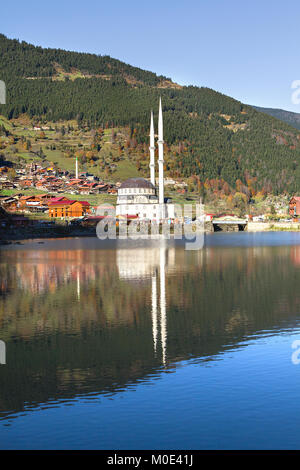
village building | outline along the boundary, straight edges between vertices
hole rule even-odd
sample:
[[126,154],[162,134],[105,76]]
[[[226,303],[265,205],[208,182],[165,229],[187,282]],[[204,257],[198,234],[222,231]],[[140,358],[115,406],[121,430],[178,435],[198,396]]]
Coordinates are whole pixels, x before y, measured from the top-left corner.
[[86,201],[82,201],[70,200],[64,197],[52,198],[48,203],[49,213],[49,217],[54,218],[76,218],[83,217],[90,213],[90,204]]
[[34,195],[30,196],[21,196],[19,199],[18,204],[18,208],[20,211],[31,212],[45,212],[48,208],[47,203],[49,199],[53,196],[48,197],[48,195]]
[[300,216],[300,197],[293,196],[289,202],[289,215],[293,217],[297,217]]
[[0,198],[0,203],[3,208],[7,211],[10,212],[14,212],[17,210],[17,206],[18,202],[16,198],[11,196],[4,196]]
[[0,189],[4,190],[5,189],[14,189],[18,186],[15,183],[7,181],[3,181],[1,184],[1,188]]

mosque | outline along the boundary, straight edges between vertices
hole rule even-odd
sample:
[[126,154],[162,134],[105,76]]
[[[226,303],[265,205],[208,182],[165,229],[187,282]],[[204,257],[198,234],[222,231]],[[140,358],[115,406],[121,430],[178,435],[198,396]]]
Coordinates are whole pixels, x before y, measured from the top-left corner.
[[155,136],[154,129],[153,112],[151,112],[150,133],[150,180],[143,178],[129,178],[119,186],[116,210],[116,216],[136,216],[141,219],[154,220],[158,221],[168,219],[174,219],[175,215],[174,205],[165,201],[164,192],[164,161],[163,120],[161,99],[160,97],[159,107],[158,130],[158,155],[159,153],[158,164],[159,175],[158,182],[158,189],[155,184]]

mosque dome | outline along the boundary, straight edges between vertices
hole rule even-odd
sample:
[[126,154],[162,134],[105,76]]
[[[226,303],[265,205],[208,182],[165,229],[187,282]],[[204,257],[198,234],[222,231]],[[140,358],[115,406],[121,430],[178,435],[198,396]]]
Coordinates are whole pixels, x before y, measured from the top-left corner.
[[119,189],[155,189],[154,185],[149,181],[143,178],[139,177],[135,178],[130,178],[126,180],[120,185]]

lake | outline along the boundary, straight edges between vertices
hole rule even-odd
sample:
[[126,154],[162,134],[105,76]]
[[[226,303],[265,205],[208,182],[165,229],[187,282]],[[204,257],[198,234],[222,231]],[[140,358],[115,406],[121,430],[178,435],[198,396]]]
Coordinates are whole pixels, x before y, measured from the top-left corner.
[[0,449],[296,449],[300,447],[300,366],[297,351],[300,345],[300,309],[300,232],[206,234],[204,249],[188,252],[181,241],[105,241],[89,238],[26,241],[0,248],[0,339],[6,344],[6,364],[0,364]]

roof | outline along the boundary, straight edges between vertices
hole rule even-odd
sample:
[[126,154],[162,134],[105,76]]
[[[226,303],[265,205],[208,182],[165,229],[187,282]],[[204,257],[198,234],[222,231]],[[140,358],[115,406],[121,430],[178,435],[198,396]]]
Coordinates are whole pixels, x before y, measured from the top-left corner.
[[71,205],[75,203],[79,203],[83,206],[90,206],[89,202],[85,201],[75,200],[69,200],[63,197],[59,198],[56,198],[52,199],[48,202],[48,206],[56,206],[67,205]]
[[22,196],[21,195],[20,200],[26,200],[37,197],[34,195],[30,195],[32,196]]
[[49,207],[51,205],[70,205],[74,203],[76,201],[72,200],[69,200],[63,197],[59,198],[55,198],[51,199],[48,203]]
[[293,196],[290,201],[291,202],[293,200],[300,201],[300,197],[294,196]]
[[154,185],[149,181],[143,178],[139,177],[135,178],[130,178],[121,183],[122,184],[118,187],[121,189],[126,188],[142,188],[155,189]]
[[62,200],[69,200],[63,196],[59,196],[61,197],[56,197],[50,198],[52,199],[48,202],[58,202]]

